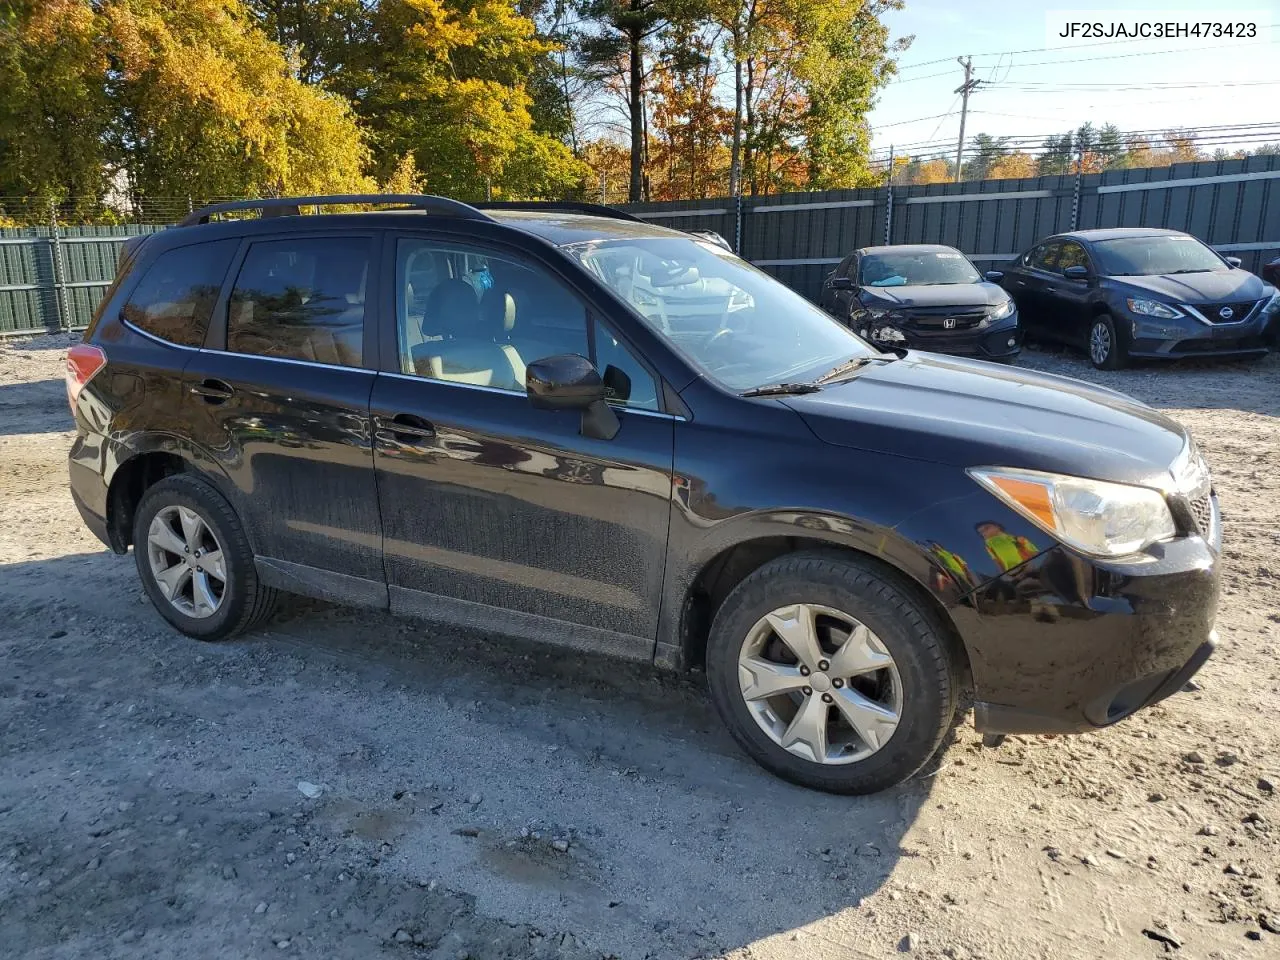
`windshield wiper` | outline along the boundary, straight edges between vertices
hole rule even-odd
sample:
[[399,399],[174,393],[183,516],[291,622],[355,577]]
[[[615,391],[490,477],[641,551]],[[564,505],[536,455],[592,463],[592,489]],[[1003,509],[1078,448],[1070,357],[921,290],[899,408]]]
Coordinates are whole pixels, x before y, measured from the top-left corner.
[[1172,271],[1167,275],[1172,275],[1207,272],[1215,272],[1210,268],[1185,268]]
[[739,396],[746,397],[752,397],[778,395],[785,395],[806,394],[820,391],[821,387],[816,383],[798,382],[781,382],[759,386],[743,391]]
[[834,367],[816,379],[814,383],[825,384],[874,362],[887,362],[897,358],[896,356],[886,357],[858,356],[844,362]]

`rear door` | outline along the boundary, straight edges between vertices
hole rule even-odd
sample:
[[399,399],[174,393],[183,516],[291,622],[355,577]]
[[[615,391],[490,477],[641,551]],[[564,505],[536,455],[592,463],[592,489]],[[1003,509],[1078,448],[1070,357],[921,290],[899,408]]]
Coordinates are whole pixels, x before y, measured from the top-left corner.
[[[510,632],[553,642],[607,648],[622,656],[651,657],[663,579],[671,499],[674,417],[662,411],[658,377],[600,317],[563,273],[523,253],[425,233],[388,235],[383,272],[394,292],[383,300],[386,323],[382,365],[371,401],[376,433],[375,459],[382,511],[387,577],[393,610],[485,626],[499,619]],[[621,430],[609,441],[582,436],[578,412],[533,409],[523,388],[527,363],[562,352],[585,355],[603,370]]]
[[217,310],[206,347],[187,366],[193,438],[231,478],[263,578],[274,585],[354,602],[385,605],[386,596],[373,461],[369,401],[376,369],[376,331],[365,317],[377,270],[377,234],[317,231],[247,237],[232,268],[233,279]]
[[1053,271],[1062,242],[1054,237],[1039,244],[1023,256],[1008,288],[1017,303],[1022,321],[1029,331],[1046,338],[1059,339],[1059,333],[1054,318],[1051,299],[1056,281],[1060,279]]

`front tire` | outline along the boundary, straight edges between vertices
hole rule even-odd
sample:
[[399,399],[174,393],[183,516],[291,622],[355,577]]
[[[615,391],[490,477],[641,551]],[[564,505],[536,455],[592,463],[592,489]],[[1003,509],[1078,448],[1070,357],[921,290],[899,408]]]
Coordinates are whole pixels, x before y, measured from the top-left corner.
[[737,743],[755,760],[782,778],[807,787],[839,794],[865,794],[885,789],[908,779],[931,758],[954,719],[957,686],[956,671],[943,630],[927,610],[890,576],[852,555],[814,553],[790,554],[767,563],[736,586],[717,611],[707,649],[707,675],[713,702]]
[[143,586],[157,611],[180,631],[196,639],[213,641],[225,639],[265,621],[276,605],[277,591],[258,582],[252,551],[239,520],[230,504],[209,483],[195,476],[179,474],[161,480],[146,490],[136,510],[133,534],[135,561]]
[[1118,328],[1109,314],[1101,314],[1095,317],[1090,329],[1088,349],[1090,359],[1094,367],[1101,370],[1119,370],[1127,364],[1127,349],[1120,337]]

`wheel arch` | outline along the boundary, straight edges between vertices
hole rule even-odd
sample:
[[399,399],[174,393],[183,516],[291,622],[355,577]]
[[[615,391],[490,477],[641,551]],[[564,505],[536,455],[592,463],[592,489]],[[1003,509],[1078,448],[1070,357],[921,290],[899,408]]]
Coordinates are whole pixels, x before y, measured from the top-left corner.
[[111,452],[118,464],[109,476],[106,498],[106,524],[109,544],[114,552],[124,554],[132,543],[133,525],[137,507],[147,489],[168,476],[183,473],[197,474],[208,480],[225,496],[231,499],[230,482],[211,457],[179,438],[159,434],[132,438],[128,445],[115,443]]
[[937,566],[925,552],[896,538],[895,549],[886,549],[891,532],[884,534],[878,544],[825,537],[805,529],[792,533],[748,536],[722,546],[697,564],[678,600],[675,644],[659,644],[658,655],[668,665],[684,669],[703,666],[711,624],[717,610],[736,586],[767,563],[786,554],[813,552],[849,557],[876,570],[919,603],[945,635],[956,666],[966,678],[970,674],[968,652],[953,612],[964,603],[964,595],[948,572]]

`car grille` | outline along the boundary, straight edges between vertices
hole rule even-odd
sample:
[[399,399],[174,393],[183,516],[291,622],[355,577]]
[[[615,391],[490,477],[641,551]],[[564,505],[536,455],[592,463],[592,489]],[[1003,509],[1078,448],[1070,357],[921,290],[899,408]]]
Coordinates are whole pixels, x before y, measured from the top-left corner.
[[[949,329],[969,329],[977,326],[987,315],[987,307],[939,307],[937,308],[913,308],[906,311],[907,327],[924,332],[939,332]],[[954,321],[953,327],[947,327],[944,322],[949,319]]]
[[1198,531],[1201,535],[1207,539],[1211,537],[1213,522],[1213,505],[1211,495],[1204,495],[1189,501],[1189,506]]
[[[1236,323],[1243,321],[1251,314],[1260,301],[1243,301],[1241,302],[1225,302],[1199,305],[1195,306],[1211,324]],[[1231,316],[1223,317],[1220,312],[1225,309],[1231,311]]]
[[1180,341],[1171,349],[1170,354],[1186,354],[1260,350],[1266,348],[1262,336],[1253,336],[1242,338],[1202,339]]

